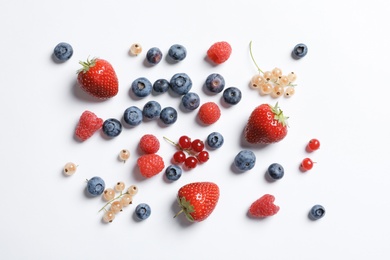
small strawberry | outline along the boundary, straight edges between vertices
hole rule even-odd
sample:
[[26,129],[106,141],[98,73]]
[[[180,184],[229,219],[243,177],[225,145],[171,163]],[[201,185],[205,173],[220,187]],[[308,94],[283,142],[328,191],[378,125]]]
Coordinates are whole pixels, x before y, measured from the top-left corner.
[[220,64],[228,60],[231,54],[232,50],[232,49],[229,43],[225,41],[220,41],[222,42],[217,42],[212,45],[211,46],[208,50],[207,53],[207,57],[215,63],[218,64]]
[[156,175],[162,171],[165,167],[162,157],[156,154],[147,154],[140,156],[137,161],[137,164],[142,175],[147,178],[150,178]]
[[97,58],[93,58],[92,60],[88,60],[88,58],[86,62],[81,61],[79,62],[83,67],[77,71],[78,76],[77,78],[78,82],[82,89],[91,95],[100,99],[106,99],[110,98],[114,96],[118,93],[118,81],[117,76],[111,64],[105,60]]
[[274,196],[269,194],[265,194],[254,202],[252,204],[249,209],[249,212],[251,216],[256,217],[261,217],[261,218],[270,216],[274,215],[279,211],[280,207],[274,204],[275,198]]
[[268,104],[262,104],[254,109],[251,114],[245,128],[244,136],[246,140],[250,143],[255,144],[269,144],[278,142],[282,140],[287,134],[287,121],[288,117],[285,117],[280,109],[277,103],[274,107]]
[[209,182],[196,182],[185,185],[179,189],[177,197],[178,202],[181,209],[174,217],[184,212],[188,220],[192,222],[199,222],[204,220],[212,213],[216,206],[219,198],[219,187],[215,183]]
[[103,123],[103,119],[97,117],[93,112],[87,110],[82,113],[82,114],[79,119],[78,125],[77,125],[75,130],[75,134],[80,140],[84,141],[91,137],[94,133],[102,127]]

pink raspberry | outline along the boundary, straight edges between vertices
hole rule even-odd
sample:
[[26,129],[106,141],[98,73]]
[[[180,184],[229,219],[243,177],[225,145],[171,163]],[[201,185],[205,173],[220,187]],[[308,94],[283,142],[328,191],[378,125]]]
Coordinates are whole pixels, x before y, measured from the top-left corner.
[[78,124],[75,130],[75,134],[80,140],[84,141],[91,137],[94,133],[102,127],[103,123],[103,119],[97,117],[94,113],[87,110],[85,111],[84,111],[80,117]]
[[232,49],[229,43],[228,43],[224,41],[220,42],[217,42],[215,43],[208,49],[207,54],[208,58],[217,64],[220,64],[224,62],[229,59],[230,55],[231,55]]
[[142,175],[147,178],[150,178],[156,175],[162,171],[165,167],[164,161],[163,161],[162,157],[156,154],[147,154],[140,156],[137,161],[137,164]]
[[141,151],[147,154],[151,154],[155,153],[159,150],[160,146],[160,143],[157,137],[151,134],[145,134],[145,135],[141,137],[139,144]]
[[207,102],[202,105],[201,106],[198,111],[198,114],[200,121],[207,125],[209,125],[215,123],[220,118],[221,114],[220,108],[219,107],[216,103],[212,102]]

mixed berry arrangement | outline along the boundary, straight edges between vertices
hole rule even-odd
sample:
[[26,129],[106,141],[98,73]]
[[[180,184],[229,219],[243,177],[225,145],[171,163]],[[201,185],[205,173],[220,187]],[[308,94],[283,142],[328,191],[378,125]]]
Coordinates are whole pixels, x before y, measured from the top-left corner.
[[[181,106],[189,112],[194,111],[200,126],[212,125],[220,119],[223,109],[239,104],[242,98],[242,93],[239,87],[233,86],[227,87],[224,77],[218,73],[213,73],[205,77],[204,86],[209,95],[219,95],[227,107],[221,108],[215,101],[202,102],[199,95],[192,89],[193,83],[191,78],[187,73],[179,72],[167,79],[161,78],[152,83],[145,77],[138,77],[131,82],[130,93],[139,100],[152,94],[159,95],[169,91],[181,98]],[[180,179],[184,170],[193,170],[200,164],[210,161],[210,150],[222,149],[226,138],[221,133],[213,131],[205,137],[192,139],[186,135],[181,136],[175,141],[163,136],[166,142],[173,146],[175,150],[167,165],[164,157],[158,153],[162,144],[155,134],[145,134],[139,138],[139,154],[135,159],[139,174],[145,178],[151,178],[162,173],[167,182],[174,182]],[[124,129],[122,122],[131,128],[139,126],[144,120],[159,120],[167,126],[177,123],[180,111],[172,106],[163,107],[155,99],[144,102],[144,107],[130,106],[123,111],[123,121],[116,118],[108,118],[104,120],[94,113],[88,110],[83,111],[75,128],[74,134],[81,143],[85,141],[100,130],[106,138],[114,138],[120,135]],[[243,139],[251,145],[271,145],[282,141],[288,134],[288,120],[276,101],[275,105],[263,103],[253,109],[244,127]],[[177,191],[177,200],[180,210],[174,217],[183,213],[190,222],[200,222],[208,218],[217,206],[221,194],[218,184],[211,182],[194,182],[185,184]],[[100,100],[110,99],[118,95],[118,78],[112,65],[104,59],[94,58],[79,62],[82,68],[77,71],[77,81],[81,89],[90,95]],[[98,212],[104,211],[103,220],[110,224],[123,209],[133,203],[133,198],[138,192],[137,185],[132,185],[126,189],[124,182],[117,182],[113,188],[106,188],[106,182],[99,176],[95,176],[87,180],[86,189],[91,197],[101,196],[106,203]],[[251,78],[250,85],[260,91],[261,95],[270,95],[274,98],[289,97],[295,94],[295,81],[297,77],[294,71],[284,75],[281,69],[277,67],[269,71],[263,71],[257,64],[252,53],[252,42],[250,42],[249,52],[258,73]],[[278,213],[281,208],[274,204],[275,198],[272,194],[264,194],[250,204],[248,215],[254,218],[270,217]],[[206,53],[207,59],[216,66],[228,61],[232,53],[232,47],[227,41],[221,41],[211,45]],[[237,150],[232,164],[239,173],[252,170],[256,164],[256,153],[250,149]],[[183,62],[187,55],[187,49],[182,44],[174,44],[167,50],[167,57],[172,63]],[[70,44],[61,42],[55,47],[53,55],[58,62],[64,62],[72,57],[73,50]],[[149,66],[157,66],[163,59],[164,53],[159,47],[152,47],[146,51],[145,60]],[[267,178],[273,181],[279,181],[285,176],[285,169],[280,163],[276,162],[269,165],[266,171]],[[151,206],[144,202],[138,204],[134,210],[135,215],[140,221],[151,217]],[[325,216],[325,208],[318,204],[311,208],[308,215],[311,220],[317,220]],[[300,59],[307,55],[307,45],[300,43],[294,47],[291,54],[294,59]],[[318,139],[312,137],[306,145],[306,153],[313,153],[321,147]],[[78,166],[72,162],[67,162],[62,170],[67,177],[75,174]],[[299,165],[300,171],[305,172],[311,170],[314,163],[311,158],[304,158]],[[140,43],[134,43],[129,50],[130,56],[138,56],[144,51]],[[129,149],[121,149],[117,158],[124,163],[131,158]]]

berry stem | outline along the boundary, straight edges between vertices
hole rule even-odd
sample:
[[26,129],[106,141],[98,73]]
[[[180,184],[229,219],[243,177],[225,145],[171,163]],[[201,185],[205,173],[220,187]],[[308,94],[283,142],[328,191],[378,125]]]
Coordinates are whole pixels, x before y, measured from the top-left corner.
[[103,211],[101,210],[106,210],[105,208],[114,201],[122,197],[123,195],[128,194],[129,194],[128,192],[122,193],[121,191],[120,195],[119,195],[116,197],[108,201],[98,212]]
[[175,218],[179,215],[184,212],[184,209],[181,209],[180,211],[175,214],[173,218]]
[[192,150],[188,149],[182,149],[178,143],[176,143],[173,141],[164,136],[163,138],[170,143],[180,150],[184,151],[189,155],[191,155],[196,156],[197,154],[198,153],[194,153]]
[[259,72],[263,74],[264,74],[264,73],[257,64],[254,58],[252,51],[252,42],[251,40],[249,46],[250,54],[251,58]]

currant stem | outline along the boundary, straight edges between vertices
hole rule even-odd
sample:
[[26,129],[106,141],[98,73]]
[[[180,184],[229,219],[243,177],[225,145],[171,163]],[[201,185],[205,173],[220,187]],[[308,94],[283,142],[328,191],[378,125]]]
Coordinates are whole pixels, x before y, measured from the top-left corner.
[[103,211],[101,210],[106,210],[105,208],[114,201],[118,199],[124,195],[126,194],[130,194],[127,192],[123,193],[122,195],[122,193],[116,197],[108,201],[98,212]]
[[259,72],[263,74],[264,74],[264,73],[257,64],[254,58],[252,51],[252,41],[250,41],[249,48],[250,46],[249,50],[250,48],[250,54],[251,58]]
[[180,146],[178,144],[164,136],[163,138],[170,143],[178,148],[180,148]]
[[198,154],[189,149],[182,149],[179,144],[178,144],[164,136],[163,138],[170,143],[175,146],[179,149],[186,152],[189,156],[190,155],[196,156]]

